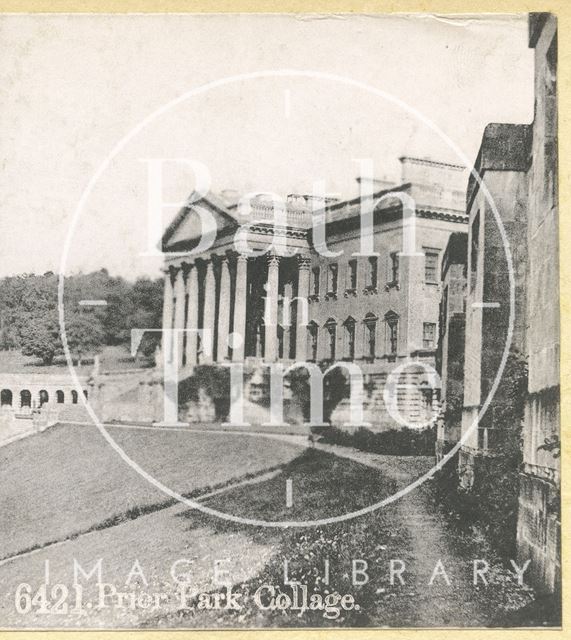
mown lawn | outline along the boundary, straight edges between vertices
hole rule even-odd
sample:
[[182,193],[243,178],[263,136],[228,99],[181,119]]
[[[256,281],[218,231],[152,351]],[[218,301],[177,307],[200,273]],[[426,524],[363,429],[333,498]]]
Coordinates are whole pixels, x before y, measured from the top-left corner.
[[[214,563],[219,560],[224,562],[237,588],[246,592],[248,587],[268,578],[279,585],[284,555],[291,559],[291,571],[299,578],[314,582],[322,568],[323,554],[330,555],[336,574],[339,567],[335,550],[348,555],[364,532],[376,544],[392,536],[388,529],[370,528],[369,518],[331,527],[316,527],[288,530],[238,525],[215,517],[210,517],[179,504],[76,538],[56,547],[47,547],[36,554],[23,557],[0,567],[0,583],[4,588],[0,603],[0,614],[10,625],[23,626],[185,626],[263,624],[274,624],[272,615],[259,620],[260,611],[252,607],[240,621],[230,611],[222,615],[191,618],[179,610],[177,589],[169,575],[169,568],[176,559],[185,558],[191,562],[192,588],[195,593],[215,591],[220,588],[214,581]],[[279,520],[300,518],[304,520],[345,513],[376,500],[394,489],[392,481],[388,481],[375,469],[314,449],[298,450],[297,455],[270,478],[254,484],[235,487],[205,500],[206,504],[228,513],[250,517]],[[131,611],[90,608],[82,618],[38,615],[18,616],[13,608],[16,585],[24,580],[37,587],[42,581],[44,561],[49,560],[51,581],[70,585],[73,578],[73,564],[76,559],[86,568],[92,567],[97,557],[102,559],[104,581],[121,586],[136,559],[144,570],[149,585],[138,585],[142,590],[166,592],[171,596],[160,611]],[[285,498],[286,479],[293,479],[293,507],[288,507]],[[96,598],[94,585],[85,583],[86,599]],[[271,441],[264,439],[266,450]],[[292,623],[308,623],[306,619]],[[351,562],[347,555],[342,562]]]
[[[44,432],[13,443],[0,449],[0,559],[116,521],[169,502],[168,496],[150,484],[120,458],[93,426],[59,425]],[[184,494],[223,484],[231,480],[285,464],[299,454],[302,449],[284,442],[243,435],[136,429],[111,427],[110,432],[127,453],[143,468],[169,487]]]
[[[57,356],[51,365],[44,365],[41,360],[32,356],[24,356],[18,351],[0,351],[0,373],[31,373],[54,374],[65,374],[69,372],[67,361],[64,356]],[[146,366],[145,359],[132,357],[128,348],[124,346],[105,346],[99,355],[100,365],[102,371],[124,370]],[[93,368],[93,357],[87,357],[80,367],[76,364],[76,372],[80,375],[89,374]]]
[[[501,625],[507,612],[525,607],[532,600],[528,588],[519,588],[477,539],[458,544],[457,534],[442,522],[425,485],[399,501],[368,515],[330,525],[283,529],[238,524],[193,510],[179,504],[143,515],[139,511],[118,526],[103,528],[0,566],[0,616],[9,626],[160,627],[184,628],[314,626],[472,626]],[[230,475],[229,463],[243,472],[245,459],[251,471],[289,457],[274,473],[255,484],[228,487],[224,492],[203,499],[204,503],[225,513],[269,520],[307,520],[347,513],[391,494],[407,472],[414,478],[416,466],[430,463],[426,460],[392,460],[388,455],[382,471],[316,448],[296,449],[268,439],[214,434],[193,434],[186,442],[175,432],[164,432],[164,440],[149,432],[116,429],[126,448],[155,470],[167,474],[179,490],[201,484],[192,478],[209,476],[209,484],[223,483]],[[94,431],[78,426],[44,433],[26,453],[26,470],[35,487],[28,487],[26,476],[17,481],[35,511],[26,516],[19,512],[19,535],[34,532],[48,539],[83,520],[86,525],[111,513],[163,500],[120,461],[116,466],[107,447],[103,451]],[[22,579],[37,589],[42,580],[45,560],[49,560],[52,581],[71,585],[75,558],[86,568],[101,558],[105,581],[121,587],[136,560],[144,570],[147,582],[137,581],[137,592],[163,592],[169,597],[159,609],[90,608],[79,616],[18,616],[13,597]],[[284,563],[287,559],[289,577],[306,585],[309,593],[352,595],[361,608],[342,612],[333,620],[318,610],[260,610],[252,596],[261,585],[273,585],[280,593],[292,590],[284,582]],[[229,572],[233,592],[240,593],[240,610],[193,610],[194,600],[181,607],[169,569],[180,558],[190,565],[191,594],[218,593],[221,587],[214,582],[214,567],[219,560]],[[34,474],[29,467],[50,444],[50,436],[61,448],[63,439],[75,440],[77,459],[60,461],[59,469],[43,462]],[[470,572],[471,558],[487,558],[493,566],[489,587],[474,589]],[[407,564],[405,584],[389,582],[389,562],[395,557]],[[441,580],[429,588],[428,580],[437,560],[442,560],[453,579],[450,585]],[[368,580],[355,585],[351,577],[353,559],[366,560]],[[293,505],[286,504],[286,481],[292,480]],[[5,522],[1,526],[3,539],[13,540]],[[93,597],[95,583],[86,584],[86,597]],[[43,472],[50,472],[44,489],[38,479]],[[324,577],[326,560],[331,568],[329,584]],[[3,493],[7,475],[2,468]],[[13,474],[19,463],[11,460]]]

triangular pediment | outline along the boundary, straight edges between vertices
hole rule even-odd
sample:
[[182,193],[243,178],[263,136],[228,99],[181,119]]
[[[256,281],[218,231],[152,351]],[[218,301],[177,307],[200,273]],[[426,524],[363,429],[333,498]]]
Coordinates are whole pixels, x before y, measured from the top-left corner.
[[232,232],[238,227],[238,223],[220,200],[210,193],[180,210],[176,217],[167,229],[162,239],[162,250],[166,252],[184,250],[197,245],[201,238],[208,230],[203,225],[200,210],[207,210],[209,215],[207,219],[215,228],[217,238]]

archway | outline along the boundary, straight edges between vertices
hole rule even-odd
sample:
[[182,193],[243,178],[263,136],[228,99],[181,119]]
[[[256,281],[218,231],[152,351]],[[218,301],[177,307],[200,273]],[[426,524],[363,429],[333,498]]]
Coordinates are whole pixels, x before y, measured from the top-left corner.
[[71,392],[72,398],[72,404],[77,404],[78,402],[78,394],[76,390],[72,390]]
[[32,397],[32,395],[30,391],[26,389],[25,389],[20,392],[20,406],[21,408],[26,407],[31,407]]
[[40,407],[49,402],[49,395],[47,391],[48,390],[42,389],[39,393],[39,403]]
[[64,403],[64,392],[61,390],[57,390],[56,393],[56,401],[59,405],[60,404]]
[[12,402],[13,396],[12,391],[9,389],[2,389],[0,393],[0,406],[12,406]]

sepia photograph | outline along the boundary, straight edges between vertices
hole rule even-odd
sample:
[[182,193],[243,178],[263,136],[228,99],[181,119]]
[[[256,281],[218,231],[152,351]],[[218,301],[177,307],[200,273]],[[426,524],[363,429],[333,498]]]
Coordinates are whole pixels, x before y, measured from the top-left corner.
[[0,13],[0,196],[0,630],[358,628],[375,629],[562,628],[559,221],[558,216],[558,16],[554,13],[77,13]]

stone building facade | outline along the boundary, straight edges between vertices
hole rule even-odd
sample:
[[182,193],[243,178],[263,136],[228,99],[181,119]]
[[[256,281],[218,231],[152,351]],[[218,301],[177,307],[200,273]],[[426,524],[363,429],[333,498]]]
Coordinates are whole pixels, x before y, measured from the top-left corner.
[[[526,576],[538,590],[550,593],[560,593],[561,580],[560,547],[560,369],[557,173],[557,110],[556,106],[557,34],[556,18],[548,13],[529,14],[529,44],[535,51],[535,111],[532,125],[491,124],[486,127],[475,167],[479,180],[469,177],[467,194],[468,231],[465,306],[464,395],[458,468],[460,484],[470,490],[479,473],[484,474],[502,450],[517,449],[523,458],[520,476],[517,516],[517,552],[520,566],[530,561]],[[441,320],[439,353],[445,398],[454,359],[447,343],[448,324]],[[513,405],[517,371],[523,371],[524,389],[516,404],[522,405],[521,418],[514,414],[512,424],[506,424],[507,409]],[[438,430],[437,456],[457,438],[454,424],[441,423]],[[507,344],[509,346],[505,368],[485,414],[479,415],[493,386]],[[510,323],[510,272],[513,286],[513,315]],[[506,233],[501,233],[494,215],[494,206]],[[452,276],[449,270],[443,273],[443,288]],[[506,243],[510,247],[511,265],[505,250]]]
[[[211,194],[201,197],[179,213],[163,237],[166,276],[163,327],[211,329],[212,348],[194,335],[186,334],[179,352],[181,377],[191,377],[197,365],[241,361],[250,372],[278,361],[286,365],[311,361],[323,367],[344,361],[358,364],[365,376],[365,420],[377,429],[397,426],[384,409],[382,392],[388,375],[403,362],[425,362],[434,367],[439,317],[441,259],[451,233],[467,226],[464,202],[466,173],[460,166],[413,158],[401,158],[403,184],[391,186],[373,181],[366,190],[362,182],[360,199],[315,201],[311,196],[290,195],[284,204],[281,224],[276,224],[276,202],[262,194],[250,200],[246,217],[238,205]],[[403,395],[402,408],[407,420],[423,423],[432,412],[435,396],[430,388],[423,390],[425,370],[413,365],[402,373],[411,386]],[[216,233],[208,250],[195,255],[190,253],[200,242],[201,229],[195,209],[205,208],[216,222]],[[374,252],[363,252],[361,233],[363,207],[372,210]],[[236,250],[236,239],[243,231],[249,246],[264,255],[246,256]],[[414,218],[411,223],[406,202],[414,202]],[[324,220],[321,238],[315,220]],[[163,345],[174,357],[172,344]]]
[[436,367],[441,379],[442,414],[437,423],[436,446],[436,455],[438,462],[459,441],[461,434],[462,411],[464,387],[465,321],[466,309],[467,261],[467,232],[454,232],[450,237],[442,259],[441,280],[442,295],[440,305],[439,328],[439,337],[436,358]]
[[[486,127],[475,167],[480,183],[472,175],[468,182],[467,207],[469,221],[465,335],[464,401],[462,419],[462,445],[459,456],[459,463],[464,486],[470,486],[474,477],[474,466],[480,456],[493,456],[496,449],[502,447],[505,435],[502,418],[496,419],[496,408],[504,404],[504,394],[510,391],[505,373],[499,378],[487,409],[481,413],[494,387],[500,366],[509,347],[509,356],[525,358],[526,290],[527,169],[530,157],[530,127],[526,125],[491,124]],[[510,303],[510,289],[513,293],[513,307]],[[498,224],[493,208],[503,224]]]
[[527,301],[528,396],[523,429],[523,468],[521,478],[518,530],[518,548],[521,558],[532,559],[530,572],[535,585],[549,592],[560,591],[561,569],[559,500],[560,492],[559,431],[560,427],[560,352],[557,173],[557,115],[556,92],[557,54],[557,25],[555,15],[531,14],[529,24],[529,45],[535,50],[535,108],[533,125],[532,162],[528,174],[527,275],[529,283]]

